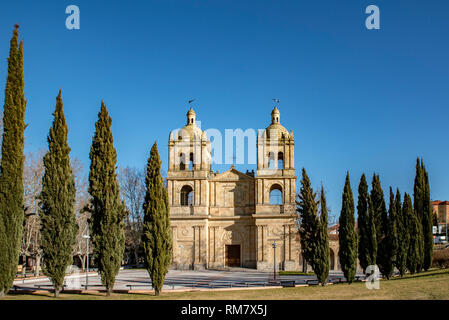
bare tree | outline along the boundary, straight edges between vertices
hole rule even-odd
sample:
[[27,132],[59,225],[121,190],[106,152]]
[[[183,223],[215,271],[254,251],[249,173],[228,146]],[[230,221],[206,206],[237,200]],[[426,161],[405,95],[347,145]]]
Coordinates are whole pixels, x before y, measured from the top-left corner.
[[125,251],[127,255],[125,258],[129,264],[132,262],[137,265],[139,264],[139,253],[142,249],[142,244],[141,239],[142,235],[143,215],[143,209],[142,207],[145,195],[145,171],[130,167],[122,168],[121,166],[118,171],[118,178],[120,185],[120,189],[122,198],[125,202],[129,214],[126,219],[125,234],[126,239],[125,244],[126,248]]
[[22,273],[25,273],[28,257],[34,258],[35,264],[34,269],[35,275],[39,275],[40,267],[40,262],[42,253],[40,239],[41,241],[40,228],[39,205],[37,198],[42,190],[42,177],[44,173],[43,158],[45,154],[45,150],[38,150],[37,152],[31,153],[27,153],[25,158],[24,175],[24,191],[25,213],[24,230],[21,247],[22,265]]
[[[82,266],[82,270],[85,270],[87,254],[87,241],[83,236],[89,234],[89,223],[90,213],[86,211],[86,212],[82,209],[89,203],[88,184],[87,176],[84,172],[84,168],[82,162],[76,157],[71,159],[72,170],[75,177],[75,186],[76,190],[75,201],[76,199],[75,207],[78,226],[78,232],[76,238],[73,255],[79,258]],[[92,254],[93,250],[91,245],[89,245],[89,254]]]
[[78,257],[81,261],[82,271],[85,271],[87,254],[87,241],[89,241],[89,254],[92,254],[93,252],[90,240],[86,240],[83,236],[88,234],[89,223],[88,221],[90,217],[90,212],[82,212],[77,217],[77,221],[79,229],[76,238],[76,243],[74,247],[74,251],[73,255]]
[[81,213],[82,210],[89,201],[88,186],[88,180],[87,176],[84,172],[84,167],[81,161],[78,158],[74,157],[71,160],[71,165],[73,174],[75,178],[76,198],[76,203],[75,208],[77,216]]
[[[24,170],[24,190],[25,212],[24,230],[21,247],[22,265],[22,273],[25,273],[28,259],[31,257],[35,261],[34,269],[35,275],[39,275],[42,252],[41,247],[41,222],[39,214],[39,202],[38,197],[42,189],[42,179],[44,172],[43,160],[46,150],[40,150],[34,152],[30,152],[26,154]],[[80,225],[79,233],[81,234],[74,249],[74,255],[81,253],[80,259],[84,264],[86,251],[86,240],[81,236],[85,234],[88,216],[88,213],[79,213],[88,201],[87,179],[83,172],[83,166],[81,162],[78,158],[72,158],[72,169],[75,177],[76,197],[76,209],[77,219]]]

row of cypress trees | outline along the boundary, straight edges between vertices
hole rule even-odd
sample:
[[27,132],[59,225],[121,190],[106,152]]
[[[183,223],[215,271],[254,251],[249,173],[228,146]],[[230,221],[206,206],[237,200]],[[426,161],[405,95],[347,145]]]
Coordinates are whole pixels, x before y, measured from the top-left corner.
[[[432,225],[433,221],[433,212],[431,207],[429,182],[428,175],[422,160],[417,159],[413,203],[411,197],[406,192],[401,202],[401,194],[397,188],[395,195],[390,186],[389,205],[387,210],[379,175],[373,175],[371,192],[369,194],[366,176],[362,174],[358,188],[357,217],[357,229],[355,225],[355,213],[354,202],[349,173],[347,171],[342,198],[342,205],[339,221],[339,256],[341,268],[348,283],[352,283],[355,277],[358,259],[365,274],[368,266],[377,265],[382,275],[389,280],[396,267],[402,277],[408,271],[412,274],[423,270],[428,270],[432,263],[433,245]],[[298,196],[297,206],[300,222],[299,230],[303,257],[311,266],[321,284],[325,285],[329,272],[329,247],[327,235],[327,212],[325,194],[322,186],[319,199],[311,186],[310,180],[303,168],[300,192]],[[318,216],[318,207],[321,211]]]
[[[5,295],[12,286],[16,274],[24,219],[23,184],[25,112],[26,101],[24,97],[23,54],[23,44],[18,42],[18,26],[16,26],[11,41],[10,55],[8,61],[8,75],[5,92],[4,123],[0,179],[0,295]],[[64,114],[61,89],[56,99],[54,119],[47,138],[48,150],[43,159],[45,172],[42,179],[42,190],[39,196],[43,259],[43,271],[53,283],[55,297],[61,291],[68,266],[72,265],[72,254],[78,229],[75,210],[75,184],[69,156],[70,150],[67,140],[68,129]],[[111,294],[123,257],[125,243],[124,222],[127,212],[121,197],[116,174],[117,153],[114,147],[111,127],[112,121],[102,100],[89,155],[90,159],[89,184],[90,204],[84,209],[91,213],[90,226],[95,258],[102,283],[106,288],[107,295]],[[144,233],[143,237],[146,265],[156,294],[159,295],[171,260],[172,243],[169,216],[168,196],[160,173],[161,162],[155,142],[151,150],[147,165],[146,186],[146,194],[144,207]]]
[[[364,173],[361,177],[358,189],[358,202],[357,206],[358,226],[356,233],[358,239],[357,244],[358,258],[363,271],[366,272],[367,267],[371,265],[377,265],[382,275],[389,279],[396,268],[402,277],[408,270],[411,274],[424,270],[428,270],[432,264],[433,242],[432,226],[433,222],[433,211],[431,206],[429,182],[428,175],[422,160],[417,159],[413,199],[405,192],[403,202],[398,188],[395,195],[391,186],[389,192],[389,206],[387,210],[379,175],[373,174],[371,193],[369,194],[366,178]],[[349,247],[354,248],[353,244],[343,239],[340,233],[340,249]],[[349,183],[349,176],[347,176],[344,195],[346,191],[346,187]],[[341,226],[340,220],[340,229],[344,230],[345,226]],[[347,261],[341,261],[342,266]]]
[[310,264],[320,283],[324,286],[329,274],[329,252],[328,229],[328,212],[326,202],[325,193],[322,185],[321,188],[319,199],[311,186],[311,183],[305,169],[303,167],[302,172],[301,188],[298,196],[297,207],[300,222],[299,226],[299,230],[303,259]]

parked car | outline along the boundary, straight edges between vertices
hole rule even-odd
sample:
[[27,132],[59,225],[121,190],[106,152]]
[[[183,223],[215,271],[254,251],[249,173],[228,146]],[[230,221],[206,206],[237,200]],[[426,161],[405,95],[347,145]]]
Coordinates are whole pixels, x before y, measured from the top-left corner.
[[447,241],[443,239],[436,238],[435,240],[434,238],[434,244],[439,244],[444,245],[442,244],[447,244]]

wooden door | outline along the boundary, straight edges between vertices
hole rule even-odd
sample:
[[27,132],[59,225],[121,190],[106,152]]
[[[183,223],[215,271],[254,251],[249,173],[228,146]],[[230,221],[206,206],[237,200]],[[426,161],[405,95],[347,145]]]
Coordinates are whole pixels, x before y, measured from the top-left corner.
[[233,267],[240,267],[240,245],[226,245],[225,248],[225,262],[226,266]]

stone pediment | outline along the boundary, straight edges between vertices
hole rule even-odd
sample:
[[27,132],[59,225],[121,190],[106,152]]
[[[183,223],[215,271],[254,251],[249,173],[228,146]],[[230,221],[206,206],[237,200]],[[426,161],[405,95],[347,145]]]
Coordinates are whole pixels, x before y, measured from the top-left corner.
[[217,175],[210,180],[213,181],[243,181],[241,180],[248,181],[252,181],[255,179],[254,178],[241,172],[237,170],[232,166],[230,169],[222,173]]

